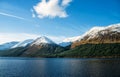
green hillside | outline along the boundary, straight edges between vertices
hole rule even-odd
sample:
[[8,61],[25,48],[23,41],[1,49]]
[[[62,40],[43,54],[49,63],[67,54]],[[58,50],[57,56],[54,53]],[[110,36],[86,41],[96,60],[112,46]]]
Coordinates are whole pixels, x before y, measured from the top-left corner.
[[120,57],[120,43],[115,43],[113,44],[87,44],[81,45],[72,49],[69,50],[61,53],[62,54],[57,55],[60,57]]

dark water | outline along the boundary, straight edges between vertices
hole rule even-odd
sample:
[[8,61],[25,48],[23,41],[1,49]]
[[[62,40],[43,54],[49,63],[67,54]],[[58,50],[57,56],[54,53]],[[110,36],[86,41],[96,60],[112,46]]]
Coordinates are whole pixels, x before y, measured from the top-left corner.
[[0,77],[120,77],[120,59],[82,59],[66,58],[0,58]]

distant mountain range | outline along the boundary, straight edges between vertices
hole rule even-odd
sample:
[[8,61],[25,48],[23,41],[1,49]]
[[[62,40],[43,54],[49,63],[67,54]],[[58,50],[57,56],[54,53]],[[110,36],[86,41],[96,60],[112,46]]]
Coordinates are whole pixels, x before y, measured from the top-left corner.
[[71,45],[73,42],[78,41],[81,39],[81,36],[78,36],[69,38],[64,39],[61,43],[58,44],[61,46],[65,47]]
[[120,24],[114,24],[106,27],[94,27],[84,34],[83,35],[69,38],[67,38],[61,42],[62,43],[56,44],[55,42],[44,36],[42,36],[34,40],[33,39],[29,39],[22,42],[14,42],[8,43],[1,45],[0,46],[0,56],[10,56],[23,57],[21,56],[28,57],[120,57]]
[[5,43],[1,45],[0,46],[0,50],[4,50],[12,48],[13,46],[19,43],[20,42],[14,42],[16,41],[12,42]]

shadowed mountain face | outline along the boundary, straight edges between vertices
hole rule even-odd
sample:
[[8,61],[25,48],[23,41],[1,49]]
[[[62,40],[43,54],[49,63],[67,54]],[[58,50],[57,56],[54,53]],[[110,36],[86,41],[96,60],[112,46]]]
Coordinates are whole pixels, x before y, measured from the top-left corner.
[[47,51],[50,53],[50,51],[56,50],[55,49],[55,48],[57,45],[49,39],[46,37],[40,37],[38,38],[31,43],[26,49],[26,51],[20,56],[25,56],[34,55],[32,54],[37,55],[38,53],[38,51],[42,53],[41,54]]
[[21,56],[33,56],[31,57],[37,56],[35,57],[39,56],[43,56],[56,54],[61,52],[65,49],[64,48],[56,44],[52,41],[46,37],[41,37],[39,38],[38,38],[28,46]]
[[[59,46],[55,44],[44,44],[40,45],[35,45],[27,47],[26,51],[20,56],[39,56],[42,55],[40,56],[44,55],[57,53],[57,51],[56,51]],[[62,48],[62,47],[61,46],[61,48]]]

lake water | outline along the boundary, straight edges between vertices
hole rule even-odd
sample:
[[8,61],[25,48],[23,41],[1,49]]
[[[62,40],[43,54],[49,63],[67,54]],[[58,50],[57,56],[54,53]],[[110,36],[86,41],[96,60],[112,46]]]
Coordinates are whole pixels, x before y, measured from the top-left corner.
[[120,77],[120,59],[82,59],[76,58],[78,59],[72,58],[8,58],[0,57],[0,77]]

